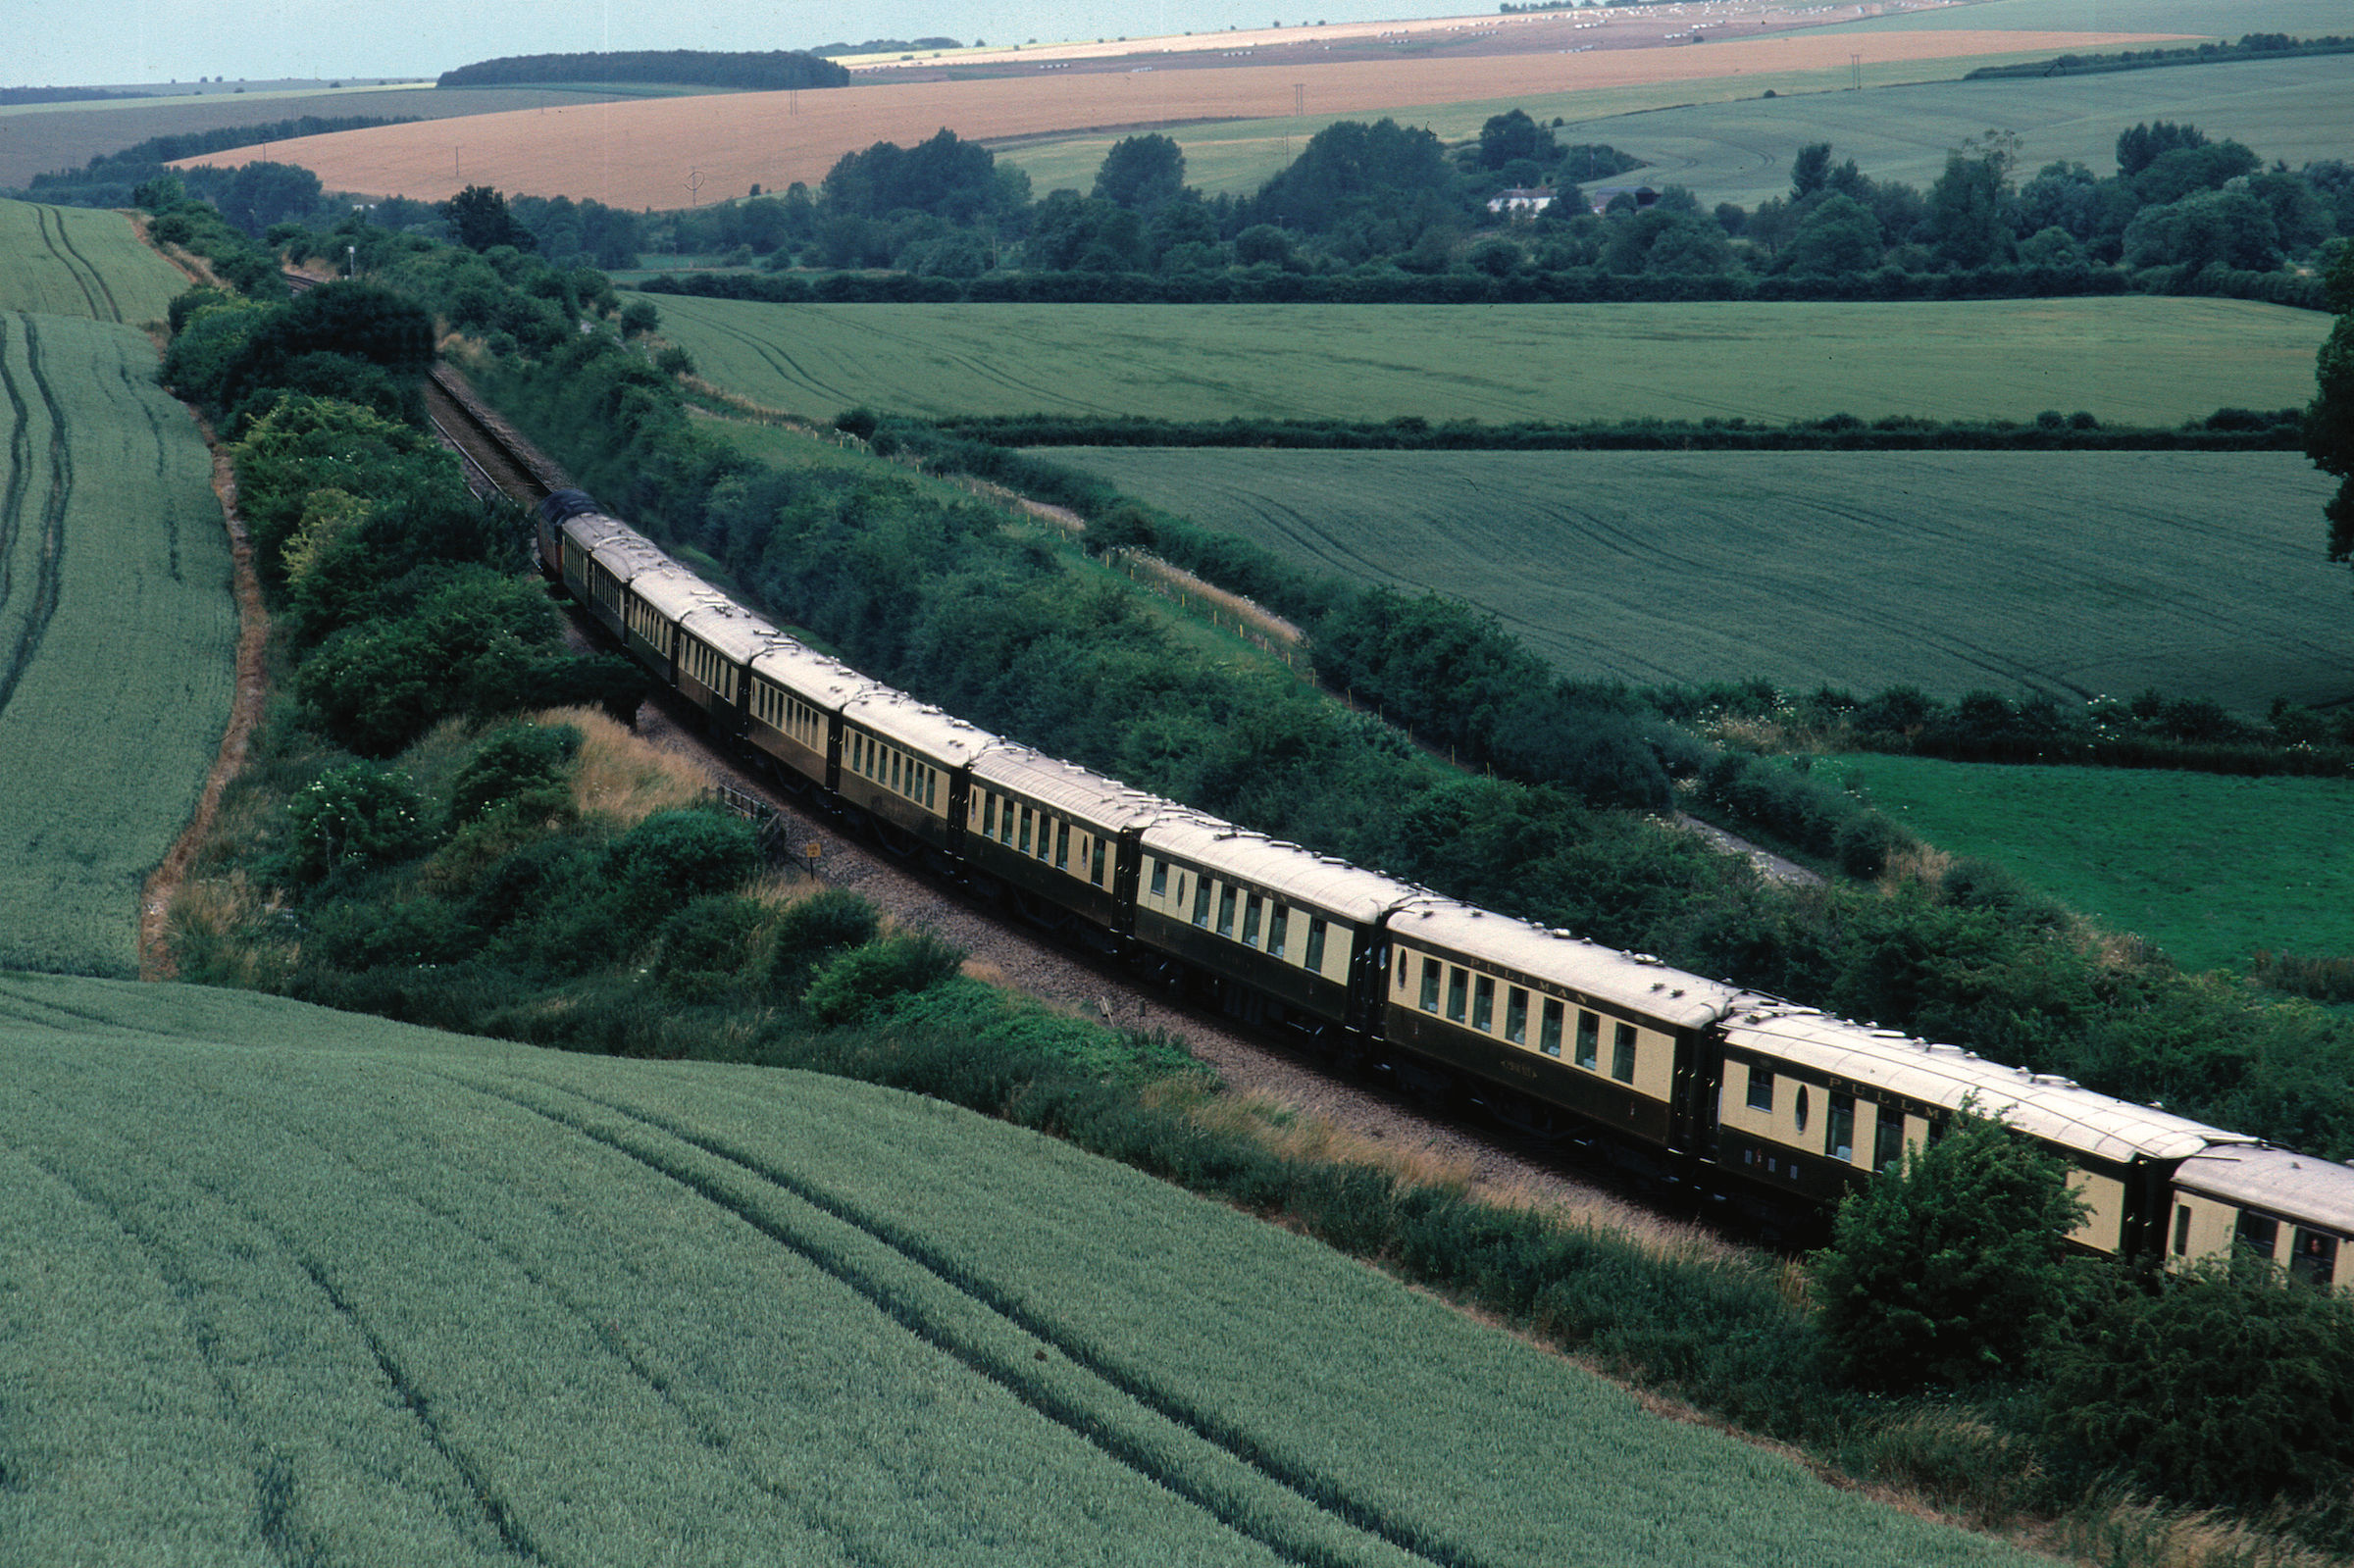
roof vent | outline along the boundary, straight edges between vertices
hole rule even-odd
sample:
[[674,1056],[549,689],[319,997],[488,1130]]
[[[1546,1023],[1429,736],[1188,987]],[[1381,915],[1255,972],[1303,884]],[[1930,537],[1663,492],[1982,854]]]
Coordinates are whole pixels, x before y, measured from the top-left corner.
[[1662,965],[1663,960],[1656,955],[1647,953],[1631,953],[1627,955],[1637,964],[1656,966]]
[[1682,998],[1685,993],[1684,989],[1679,987],[1670,992],[1671,998]]
[[1566,929],[1554,928],[1549,930],[1548,935],[1558,939],[1572,939],[1572,933]]
[[1665,988],[1665,982],[1655,981],[1651,986],[1651,990],[1656,993]]

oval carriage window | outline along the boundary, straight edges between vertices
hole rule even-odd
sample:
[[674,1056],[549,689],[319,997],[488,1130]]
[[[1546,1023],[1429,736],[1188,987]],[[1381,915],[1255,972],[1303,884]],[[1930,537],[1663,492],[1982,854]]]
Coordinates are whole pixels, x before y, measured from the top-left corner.
[[1802,1086],[1798,1090],[1795,1101],[1795,1115],[1797,1129],[1802,1132],[1807,1128],[1810,1112],[1810,1097],[1808,1088]]

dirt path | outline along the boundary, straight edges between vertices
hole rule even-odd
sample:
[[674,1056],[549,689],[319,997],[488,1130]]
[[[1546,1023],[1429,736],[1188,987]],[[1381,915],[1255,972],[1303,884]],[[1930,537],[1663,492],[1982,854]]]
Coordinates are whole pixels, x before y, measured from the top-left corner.
[[146,883],[141,895],[139,930],[140,975],[143,980],[169,980],[175,976],[166,942],[170,908],[216,818],[228,784],[242,768],[268,695],[266,651],[270,625],[260,592],[251,543],[237,509],[234,471],[212,427],[190,409],[213,455],[213,483],[232,548],[233,587],[240,627],[236,655],[236,682],[230,721],[191,820]]

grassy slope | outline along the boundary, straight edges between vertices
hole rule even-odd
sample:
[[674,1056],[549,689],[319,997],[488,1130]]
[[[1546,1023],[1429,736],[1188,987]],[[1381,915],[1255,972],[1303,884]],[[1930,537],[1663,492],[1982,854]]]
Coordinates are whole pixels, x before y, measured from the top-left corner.
[[1837,25],[1830,30],[1853,31],[1934,29],[2060,29],[2174,32],[2234,39],[2250,31],[2276,31],[2307,36],[2346,32],[2346,13],[2340,0],[1987,0],[1977,4],[1929,9]]
[[0,506],[0,965],[123,974],[134,969],[138,886],[188,817],[221,735],[232,691],[235,616],[229,590],[230,561],[206,449],[187,412],[153,383],[154,350],[145,335],[127,328],[64,317],[0,315],[0,367],[16,423]]
[[1974,688],[2124,695],[2152,686],[2260,711],[2277,694],[2321,703],[2354,696],[2354,628],[2345,614],[2346,573],[2323,560],[2325,482],[2301,457],[2285,454],[1413,453],[1102,449],[1044,453],[1097,471],[1138,497],[1345,576],[1447,592],[1489,608],[1564,673],[1644,683],[1766,678],[1796,690],[1826,683],[1867,692],[1905,683],[1950,696]]
[[2354,954],[2354,867],[2342,851],[2344,824],[2354,804],[2354,783],[2318,779],[2247,779],[2174,772],[1966,765],[1922,759],[1855,755],[1818,759],[1815,767],[1858,785],[1875,804],[1947,852],[1998,861],[2076,910],[2155,942],[2187,968],[2244,971],[2256,949],[2311,956]]
[[[2213,136],[2234,138],[2265,156],[2297,167],[2308,161],[2354,156],[2354,55],[2042,79],[1938,82],[1766,100],[1758,97],[1603,118],[1572,110],[1572,123],[1555,133],[1564,141],[1607,142],[1650,162],[1649,177],[1687,184],[1708,204],[1729,200],[1748,206],[1788,190],[1791,156],[1802,144],[1828,139],[1840,158],[1853,157],[1874,178],[1906,181],[1924,189],[1940,176],[1948,149],[1994,126],[2021,133],[2019,177],[2025,179],[2051,161],[2076,160],[2100,174],[2113,173],[2116,136],[2134,124],[2155,120],[2191,121]],[[2345,32],[2354,26],[2342,14],[2337,26],[2317,30]]]
[[1821,1486],[1784,1458],[1646,1415],[1632,1399],[1329,1251],[1047,1140],[916,1097],[791,1072],[578,1058],[440,1036],[261,997],[13,976],[0,982],[0,1273],[16,1283],[1,1349],[0,1531],[26,1563],[129,1559],[163,1546],[230,1563],[324,1552],[350,1564],[539,1558],[577,1563],[1267,1562],[1311,1552],[1337,1563],[1474,1562],[1551,1564],[1569,1539],[1597,1560],[1637,1563],[1970,1563],[2021,1559]]
[[1947,304],[1624,305],[1460,308],[1442,306],[787,306],[660,297],[664,332],[688,348],[710,380],[769,405],[824,417],[858,403],[931,416],[1031,412],[1148,416],[1481,420],[1746,417],[1775,422],[1831,414],[2027,418],[2040,409],[2090,410],[2108,423],[2172,424],[2226,404],[2272,408],[2306,402],[2328,317],[2246,302],[2143,298]]
[[170,300],[188,285],[186,277],[139,239],[128,219],[120,214],[0,200],[0,310],[27,311],[137,325],[164,320]]

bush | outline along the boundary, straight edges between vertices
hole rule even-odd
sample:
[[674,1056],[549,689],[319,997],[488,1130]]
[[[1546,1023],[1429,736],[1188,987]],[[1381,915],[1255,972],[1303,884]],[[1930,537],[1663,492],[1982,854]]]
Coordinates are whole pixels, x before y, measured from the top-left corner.
[[543,726],[518,723],[493,733],[452,780],[449,815],[454,825],[471,822],[501,805],[511,807],[518,821],[541,822],[570,812],[569,771],[583,741],[582,733],[572,725]]
[[317,881],[342,871],[366,869],[396,863],[424,852],[431,840],[418,791],[405,774],[363,763],[328,773],[292,795],[286,806],[292,832],[287,873],[299,881]]
[[604,881],[618,895],[657,902],[657,907],[699,895],[731,891],[761,870],[763,861],[755,827],[742,818],[711,809],[691,808],[657,813],[643,820],[610,847],[605,856]]
[[828,1025],[854,1025],[871,1016],[880,1004],[900,995],[918,992],[958,970],[964,953],[929,931],[872,940],[832,960],[820,970],[802,1000],[814,1019]]
[[1834,1243],[1812,1260],[1823,1328],[1844,1377],[1863,1388],[1901,1391],[1931,1386],[1962,1387],[2024,1373],[2048,1343],[2068,1299],[2071,1269],[2064,1239],[2085,1211],[2068,1188],[2064,1163],[1966,1106],[1936,1141],[1909,1151],[1902,1162],[1842,1202],[1834,1222]]
[[879,914],[868,900],[845,888],[828,887],[783,910],[774,927],[771,979],[781,988],[796,988],[825,955],[873,941],[879,931]]
[[664,993],[683,1002],[723,1000],[742,979],[751,958],[752,941],[765,915],[764,906],[741,896],[707,895],[690,900],[664,923],[651,975]]
[[2116,1286],[2054,1356],[2046,1419],[2048,1434],[2072,1468],[2187,1502],[2258,1510],[2340,1492],[2354,1479],[2354,1300],[2286,1283],[2268,1261],[2245,1257],[2207,1261],[2186,1273]]

